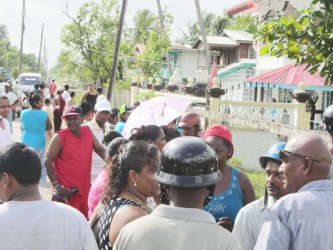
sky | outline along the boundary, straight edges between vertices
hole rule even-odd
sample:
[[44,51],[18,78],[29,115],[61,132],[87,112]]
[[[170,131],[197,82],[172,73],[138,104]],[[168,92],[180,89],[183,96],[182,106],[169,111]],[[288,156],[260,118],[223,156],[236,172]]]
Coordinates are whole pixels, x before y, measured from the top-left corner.
[[[44,23],[44,37],[46,46],[48,62],[48,68],[54,66],[61,49],[63,46],[60,41],[61,30],[65,24],[70,22],[70,19],[62,13],[66,6],[66,0],[25,0],[25,28],[23,48],[23,53],[34,53],[38,58],[42,24]],[[177,38],[181,38],[182,34],[181,30],[187,32],[187,24],[195,22],[197,18],[194,0],[160,0],[162,8],[167,7],[167,10],[174,18],[173,26],[171,28],[171,42]],[[8,34],[11,44],[20,48],[22,13],[22,8],[23,0],[0,0],[0,24],[6,25],[8,30]],[[157,15],[158,12],[156,0],[128,0],[125,21],[128,27],[133,27],[133,18],[139,9],[149,9]],[[200,6],[202,11],[223,15],[225,9],[242,0],[200,0]],[[87,0],[68,0],[68,9],[71,16],[75,16],[81,5],[91,1]],[[101,0],[94,0],[99,3]],[[120,4],[123,2],[119,0]]]

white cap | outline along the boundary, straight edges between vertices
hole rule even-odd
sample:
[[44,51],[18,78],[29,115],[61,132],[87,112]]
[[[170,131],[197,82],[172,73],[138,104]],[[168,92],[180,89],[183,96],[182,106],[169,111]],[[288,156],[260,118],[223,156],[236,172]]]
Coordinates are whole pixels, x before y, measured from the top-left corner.
[[98,101],[95,106],[95,110],[98,112],[105,111],[109,111],[111,114],[111,105],[109,101],[105,100],[100,100],[102,101]]
[[104,96],[106,95],[100,95],[98,96],[96,101],[98,102],[104,100],[108,101],[106,100],[108,99]]

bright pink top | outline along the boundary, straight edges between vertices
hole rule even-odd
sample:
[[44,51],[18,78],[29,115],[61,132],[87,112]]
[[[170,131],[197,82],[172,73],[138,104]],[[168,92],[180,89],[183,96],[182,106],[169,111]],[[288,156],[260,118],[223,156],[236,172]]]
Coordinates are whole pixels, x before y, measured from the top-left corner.
[[89,209],[88,214],[88,218],[90,218],[90,217],[94,211],[95,208],[98,204],[100,200],[105,187],[107,183],[107,173],[104,168],[102,171],[95,180],[92,185],[89,192],[88,201],[88,207]]
[[55,90],[56,92],[57,86],[55,83],[50,83],[49,88],[49,92],[50,94],[54,94]]

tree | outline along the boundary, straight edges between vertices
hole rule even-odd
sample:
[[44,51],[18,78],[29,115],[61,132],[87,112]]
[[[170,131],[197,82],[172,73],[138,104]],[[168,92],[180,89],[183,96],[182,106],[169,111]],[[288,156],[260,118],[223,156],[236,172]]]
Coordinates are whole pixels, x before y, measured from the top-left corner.
[[114,42],[116,38],[117,24],[118,26],[119,7],[116,0],[102,0],[101,6],[94,2],[87,3],[82,5],[76,17],[71,17],[67,11],[66,14],[72,21],[71,23],[66,25],[62,31],[61,40],[65,45],[67,50],[63,51],[60,58],[65,65],[68,66],[67,73],[76,75],[81,80],[92,80],[96,82],[104,83],[108,80],[112,59],[112,52],[114,49]]
[[142,54],[139,55],[139,60],[140,60],[139,64],[142,71],[145,76],[148,77],[152,76],[153,77],[157,77],[159,74],[162,65],[159,63],[165,54],[169,51],[171,44],[168,37],[169,36],[163,35],[158,29],[156,30],[151,31],[150,36],[148,40],[146,49],[144,50]]
[[[206,33],[207,35],[216,36],[220,36],[225,28],[229,23],[229,19],[225,16],[218,16],[213,13],[202,12],[204,13],[202,14],[204,23],[206,29]],[[196,21],[196,22],[188,24],[188,35],[185,34],[184,38],[182,39],[193,41],[199,36],[201,35],[201,33],[198,21]]]
[[253,24],[254,23],[254,19],[252,15],[250,14],[246,14],[244,15],[237,15],[236,17],[229,19],[229,22],[226,26],[227,29],[242,30],[247,30],[249,25]]
[[8,34],[7,26],[2,24],[0,24],[0,39],[1,41],[5,40],[9,41]]
[[[1,67],[5,67],[6,70],[11,72],[13,77],[18,77],[19,52],[18,48],[14,46],[12,46],[8,37],[8,30],[6,25],[4,25],[0,24],[0,65]],[[23,62],[22,69],[25,71],[33,72],[37,72],[37,57],[33,54],[25,54],[24,52],[23,57]]]
[[257,34],[257,39],[265,41],[267,44],[260,49],[260,54],[264,54],[268,53],[273,56],[281,56],[286,55],[291,59],[295,59],[298,64],[308,64],[308,70],[312,73],[319,71],[321,76],[326,76],[326,84],[333,84],[333,4],[331,0],[313,0],[309,8],[304,9],[301,13],[300,17],[296,20],[291,16],[288,17],[284,16],[272,20],[268,23],[263,23],[257,28],[252,25],[251,31]]
[[146,44],[149,38],[150,33],[154,28],[157,18],[151,11],[147,9],[143,9],[138,11],[133,19],[135,27],[134,30],[134,40],[136,44],[138,42]]

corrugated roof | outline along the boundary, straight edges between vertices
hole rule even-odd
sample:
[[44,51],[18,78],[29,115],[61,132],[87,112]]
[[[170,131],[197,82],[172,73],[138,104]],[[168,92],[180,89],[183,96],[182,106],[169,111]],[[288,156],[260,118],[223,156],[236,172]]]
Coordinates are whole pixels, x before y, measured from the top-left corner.
[[253,35],[243,30],[236,30],[224,29],[222,33],[226,35],[235,41],[240,41],[253,42]]
[[[238,46],[237,42],[233,41],[232,39],[228,37],[216,36],[207,36],[207,44],[210,45],[220,45],[229,46],[233,47]],[[202,42],[202,36],[199,36],[195,42],[193,43],[192,48],[196,48],[199,43],[199,41]]]
[[301,82],[305,82],[304,83],[309,86],[325,86],[325,78],[320,76],[319,72],[312,74],[305,69],[307,65],[306,64],[302,64],[295,66],[295,64],[291,64],[262,74],[244,80],[244,82],[250,82],[276,84],[297,85]]

